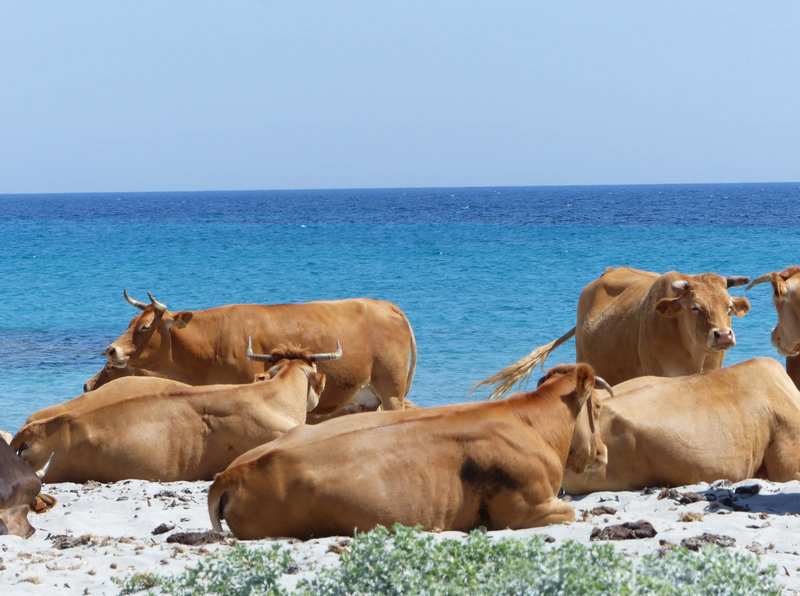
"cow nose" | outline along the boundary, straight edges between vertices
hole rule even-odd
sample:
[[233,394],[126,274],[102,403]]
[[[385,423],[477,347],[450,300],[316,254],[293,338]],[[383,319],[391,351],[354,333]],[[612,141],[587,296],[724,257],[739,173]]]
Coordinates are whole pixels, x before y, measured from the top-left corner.
[[721,347],[731,347],[735,345],[735,336],[733,330],[730,328],[717,328],[712,331],[712,341],[714,346]]
[[104,354],[111,361],[119,361],[123,359],[123,355],[121,350],[113,345],[109,345]]

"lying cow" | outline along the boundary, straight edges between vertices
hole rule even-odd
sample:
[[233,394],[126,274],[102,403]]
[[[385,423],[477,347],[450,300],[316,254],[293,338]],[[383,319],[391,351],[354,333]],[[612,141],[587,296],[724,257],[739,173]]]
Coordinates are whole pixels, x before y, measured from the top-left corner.
[[[244,358],[242,341],[251,335],[256,351],[268,354],[276,345],[289,342],[304,346],[314,351],[323,351],[340,339],[344,354],[340,361],[321,364],[320,371],[326,375],[328,383],[313,414],[324,415],[338,411],[352,402],[363,401],[363,394],[378,397],[374,402],[388,409],[399,408],[410,388],[416,364],[416,343],[411,325],[402,310],[393,303],[366,298],[279,305],[230,305],[204,310],[172,312],[150,295],[150,304],[134,300],[124,292],[125,299],[142,312],[131,320],[127,332],[107,347],[106,355],[111,366],[137,374],[147,373],[169,378],[193,385],[249,383],[263,367]],[[90,382],[97,388],[103,380],[115,376],[98,373]]]
[[41,482],[40,475],[43,471],[37,473],[24,461],[18,456],[5,440],[0,440],[0,535],[11,534],[26,538],[32,535],[35,531],[29,522],[27,516],[29,512],[42,513],[56,505],[56,499],[50,495],[41,493]]
[[[294,347],[279,347],[274,350],[269,359],[274,362],[266,373],[267,379],[244,385],[217,385],[179,388],[161,392],[118,396],[108,395],[100,399],[92,399],[86,394],[62,406],[61,411],[47,418],[34,414],[13,439],[12,446],[24,460],[37,468],[53,453],[52,463],[45,477],[48,482],[83,482],[89,480],[109,482],[132,478],[157,481],[198,480],[210,479],[239,455],[281,435],[294,426],[304,423],[307,411],[315,406],[324,387],[325,375],[316,372],[315,362],[339,358],[341,353],[316,354]],[[124,380],[118,379],[108,387]]]
[[111,407],[122,399],[133,396],[154,393],[165,393],[176,390],[189,389],[193,386],[173,380],[155,377],[131,376],[116,379],[102,386],[96,390],[85,393],[68,401],[48,406],[30,414],[26,420],[26,424],[39,420],[56,417],[64,412],[73,415],[86,410],[95,410],[103,406]]
[[84,385],[84,392],[89,392],[97,390],[108,383],[118,379],[134,377],[163,378],[155,372],[137,368],[132,366],[126,366],[121,368],[113,365],[107,361],[102,368],[90,379]]
[[579,298],[576,326],[560,338],[536,349],[523,359],[481,382],[477,386],[497,384],[490,397],[502,395],[519,381],[527,377],[536,365],[542,364],[552,351],[574,335],[576,347],[576,361],[592,364],[597,374],[613,384],[643,375],[678,376],[716,369],[722,366],[725,350],[735,345],[735,335],[731,327],[731,315],[744,316],[750,309],[749,301],[742,297],[731,298],[727,288],[748,284],[749,278],[741,276],[722,277],[713,273],[690,275],[673,272],[660,274],[624,267],[608,268],[602,276],[585,287]]
[[208,499],[209,512],[214,530],[221,531],[223,518],[238,539],[256,539],[261,537],[346,535],[397,522],[408,525],[421,524],[425,529],[468,530],[482,525],[490,529],[531,527],[574,520],[574,508],[557,498],[565,465],[578,471],[605,461],[605,450],[593,429],[597,412],[591,398],[596,379],[589,365],[562,365],[551,370],[535,392],[517,394],[501,401],[450,405],[414,411],[367,413],[340,418],[314,426],[297,427],[276,441],[243,454],[213,480]]
[[796,386],[800,388],[800,266],[791,266],[780,272],[773,272],[762,275],[747,286],[748,290],[758,284],[770,281],[773,288],[773,301],[778,317],[778,321],[771,334],[771,343],[781,356],[785,356],[786,370]]
[[600,434],[608,449],[608,463],[599,469],[581,474],[565,473],[563,486],[567,492],[578,494],[600,491],[632,490],[657,486],[679,486],[725,479],[735,482],[756,477],[778,482],[800,480],[800,393],[777,361],[766,358],[758,358],[715,371],[676,378],[642,377],[614,386],[614,399],[604,401],[599,420]]

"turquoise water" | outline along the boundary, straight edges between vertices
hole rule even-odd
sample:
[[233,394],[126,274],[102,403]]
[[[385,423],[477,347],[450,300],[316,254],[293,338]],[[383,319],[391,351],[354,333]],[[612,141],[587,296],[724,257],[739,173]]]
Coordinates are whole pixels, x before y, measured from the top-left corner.
[[[653,271],[714,272],[755,276],[800,262],[800,184],[703,185],[218,192],[0,196],[0,429],[16,432],[30,412],[81,394],[83,383],[103,365],[102,350],[125,330],[136,311],[122,298],[122,289],[143,300],[148,290],[171,310],[206,308],[228,303],[277,303],[367,296],[394,301],[408,314],[418,341],[419,360],[410,399],[425,406],[484,398],[484,394],[469,394],[470,386],[573,327],[578,293],[608,266],[626,265]],[[767,285],[746,292],[753,311],[733,324],[739,344],[727,353],[727,364],[758,356],[777,356],[768,339],[776,318]],[[555,351],[549,363],[574,360],[574,342]],[[734,288],[732,294],[745,295],[744,288]]]

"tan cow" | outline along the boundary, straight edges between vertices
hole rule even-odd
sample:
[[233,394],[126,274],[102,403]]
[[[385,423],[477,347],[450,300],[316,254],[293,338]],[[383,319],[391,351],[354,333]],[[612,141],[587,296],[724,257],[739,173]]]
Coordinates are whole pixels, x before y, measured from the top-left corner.
[[102,368],[90,379],[84,385],[84,392],[89,392],[94,391],[106,384],[118,379],[133,377],[147,377],[164,378],[154,372],[142,369],[138,369],[132,366],[126,366],[121,368],[113,365],[107,361]]
[[773,288],[773,301],[778,317],[778,321],[771,334],[771,342],[781,356],[785,356],[786,370],[796,386],[800,388],[800,266],[791,266],[780,272],[773,272],[762,275],[747,286],[748,290],[758,284],[770,281]]
[[614,399],[604,401],[599,420],[601,437],[608,449],[608,463],[599,469],[580,474],[565,473],[563,486],[567,492],[578,494],[600,491],[632,490],[657,486],[679,486],[725,479],[735,482],[756,477],[778,482],[800,480],[800,393],[777,361],[767,358],[758,358],[714,371],[676,378],[640,377],[614,386]]
[[56,499],[50,495],[41,493],[41,477],[45,470],[35,471],[24,461],[18,456],[5,440],[0,440],[0,535],[11,534],[27,538],[35,532],[27,517],[30,512],[41,513],[53,507],[56,503]]
[[[531,527],[574,520],[574,508],[557,498],[565,465],[579,470],[605,460],[605,448],[595,440],[594,423],[596,412],[591,399],[596,376],[588,365],[562,365],[551,370],[537,391],[513,396],[501,401],[450,405],[414,411],[364,413],[332,420],[319,425],[297,427],[276,441],[242,455],[216,477],[209,491],[209,512],[214,530],[221,531],[223,518],[236,536],[243,539],[285,536],[304,538],[367,531],[377,525],[420,524],[426,529],[467,530],[482,525],[490,529]],[[576,418],[587,427],[581,446],[575,441]]]
[[91,410],[106,406],[111,406],[126,397],[155,393],[166,393],[173,390],[188,389],[193,386],[181,382],[163,378],[144,376],[131,376],[118,378],[103,385],[96,390],[90,391],[64,402],[43,408],[29,415],[25,422],[26,424],[38,420],[55,417],[63,413],[75,415],[82,411]]
[[[266,373],[268,379],[244,385],[228,385],[194,386],[136,395],[106,395],[96,400],[86,394],[64,405],[61,411],[50,417],[36,416],[17,433],[11,444],[23,459],[35,467],[39,466],[53,453],[53,458],[44,480],[51,482],[83,482],[89,480],[109,482],[132,478],[157,481],[198,480],[210,479],[239,455],[257,446],[274,439],[305,420],[307,410],[315,406],[324,387],[325,377],[316,371],[315,361],[341,357],[341,352],[317,355],[290,345],[273,350],[272,358],[275,362]],[[120,379],[110,383],[109,387],[127,380]],[[134,379],[138,382],[158,379]]]
[[133,300],[124,292],[127,301],[143,311],[130,322],[127,332],[105,350],[109,363],[119,369],[142,370],[193,385],[249,383],[265,367],[244,357],[244,341],[251,335],[256,352],[268,353],[277,345],[290,342],[318,351],[328,350],[339,339],[344,353],[341,360],[321,363],[320,370],[327,378],[326,388],[313,414],[323,415],[335,412],[354,402],[365,402],[364,394],[378,396],[373,402],[389,409],[400,407],[410,388],[416,364],[416,343],[411,325],[402,310],[392,303],[365,298],[280,305],[231,305],[203,310],[172,312],[150,296],[150,304]]
[[527,377],[537,364],[543,364],[549,353],[574,335],[576,346],[576,361],[591,364],[599,376],[614,384],[643,375],[676,376],[721,368],[726,349],[735,345],[735,335],[731,327],[731,314],[742,317],[751,309],[747,298],[730,296],[727,288],[747,284],[750,278],[739,276],[722,277],[713,273],[690,275],[674,272],[660,274],[623,267],[608,268],[602,276],[585,287],[579,298],[576,327],[552,342],[536,349],[524,358],[477,385],[497,384],[490,397],[502,395],[519,381]]

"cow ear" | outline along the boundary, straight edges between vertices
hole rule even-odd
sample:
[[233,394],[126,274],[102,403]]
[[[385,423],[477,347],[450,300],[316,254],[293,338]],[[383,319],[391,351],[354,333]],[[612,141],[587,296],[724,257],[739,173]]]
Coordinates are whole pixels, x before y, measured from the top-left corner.
[[576,378],[576,390],[580,398],[580,404],[582,405],[591,394],[595,384],[595,374],[593,368],[589,365],[585,363],[581,363],[577,365],[575,372]]
[[187,324],[192,318],[192,313],[185,311],[176,314],[174,318],[173,324],[176,328],[181,329],[185,328]]
[[655,309],[660,315],[667,317],[675,317],[681,309],[680,296],[675,298],[663,298],[656,304]]
[[732,314],[738,317],[742,317],[750,311],[751,306],[748,299],[743,297],[735,297],[732,301]]
[[325,382],[325,375],[322,373],[309,373],[309,390],[307,396],[307,412],[311,411],[318,405],[320,396],[324,390]]
[[770,274],[770,280],[771,280],[775,297],[784,297],[788,291],[788,285],[786,282],[786,278],[783,277],[781,273],[776,273],[774,272]]
[[40,514],[46,511],[55,506],[57,500],[52,496],[48,494],[41,493],[35,497],[34,502],[31,507],[31,508],[35,513]]

